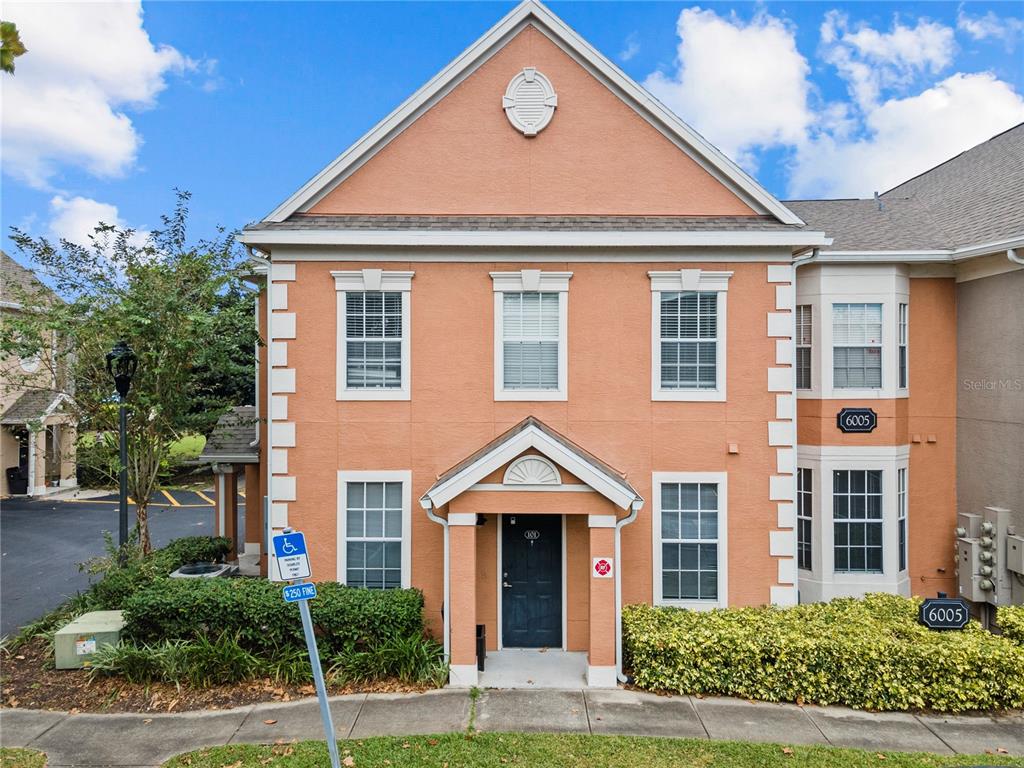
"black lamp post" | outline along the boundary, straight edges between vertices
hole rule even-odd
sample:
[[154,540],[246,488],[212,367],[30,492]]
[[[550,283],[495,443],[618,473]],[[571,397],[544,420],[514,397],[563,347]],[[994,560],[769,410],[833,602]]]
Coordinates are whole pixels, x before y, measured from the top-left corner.
[[126,400],[138,363],[138,358],[125,340],[119,340],[106,356],[106,369],[113,378],[119,399],[119,436],[120,458],[119,487],[119,545],[123,558],[124,547],[128,538],[127,471],[127,421]]

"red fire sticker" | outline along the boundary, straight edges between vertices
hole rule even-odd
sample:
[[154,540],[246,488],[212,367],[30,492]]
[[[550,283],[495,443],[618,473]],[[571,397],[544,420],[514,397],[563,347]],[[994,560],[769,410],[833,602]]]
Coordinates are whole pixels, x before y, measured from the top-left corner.
[[593,559],[593,576],[596,578],[611,578],[613,575],[613,560],[609,558],[598,557]]

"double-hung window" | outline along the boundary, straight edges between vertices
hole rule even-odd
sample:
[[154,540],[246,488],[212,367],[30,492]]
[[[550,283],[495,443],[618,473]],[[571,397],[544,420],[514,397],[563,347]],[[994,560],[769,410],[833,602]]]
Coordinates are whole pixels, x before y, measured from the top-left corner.
[[409,530],[411,523],[410,472],[339,472],[339,516],[338,579],[347,586],[375,589],[409,587],[411,558]]
[[833,470],[833,515],[834,567],[836,572],[883,572],[883,515],[882,470]]
[[410,295],[412,272],[389,272],[377,269],[333,272],[338,299],[338,346],[337,399],[368,400],[408,400],[410,395]]
[[909,305],[905,303],[898,303],[898,387],[901,389],[906,389],[908,385],[908,321]]
[[655,473],[655,513],[654,548],[656,601],[660,603],[713,607],[726,605],[726,490],[724,473]]
[[495,292],[495,400],[565,400],[567,396],[567,310],[568,284],[571,273],[523,270],[509,273],[491,273]]
[[812,535],[813,511],[813,492],[812,488],[813,472],[811,468],[797,468],[797,551],[798,569],[812,570],[812,556],[813,552]]
[[696,268],[671,272],[650,272],[652,295],[652,400],[724,400],[726,384],[725,356],[726,334],[726,292],[731,272],[707,272]]
[[796,389],[811,389],[812,309],[812,305],[797,305],[796,313]]
[[877,389],[882,387],[882,303],[835,303],[833,307],[833,387],[840,388]]

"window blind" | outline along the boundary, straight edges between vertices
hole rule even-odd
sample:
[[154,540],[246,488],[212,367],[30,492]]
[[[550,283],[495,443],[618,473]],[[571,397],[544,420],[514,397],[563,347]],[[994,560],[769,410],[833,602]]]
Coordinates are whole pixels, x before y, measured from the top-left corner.
[[520,292],[503,294],[503,362],[504,388],[509,389],[538,390],[559,389],[560,299],[558,293]]

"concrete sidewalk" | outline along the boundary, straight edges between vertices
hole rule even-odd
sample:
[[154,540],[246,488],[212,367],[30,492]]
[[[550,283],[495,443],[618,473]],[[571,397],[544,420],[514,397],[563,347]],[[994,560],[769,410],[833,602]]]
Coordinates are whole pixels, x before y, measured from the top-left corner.
[[[819,744],[862,748],[877,751],[924,751],[945,754],[1006,750],[1013,755],[1024,755],[1024,712],[991,716],[932,716],[897,713],[870,714],[842,708],[759,703],[727,698],[663,697],[627,690],[488,690],[481,693],[474,708],[470,694],[463,690],[442,690],[419,694],[360,694],[330,699],[338,739],[459,732],[472,726],[481,731],[540,732],[630,735],[772,742],[794,745]],[[9,747],[28,747],[47,753],[50,766],[134,766],[153,768],[174,755],[207,746],[323,738],[316,699],[295,702],[254,705],[231,710],[190,712],[178,714],[75,714],[7,709],[0,711],[0,744]]]

